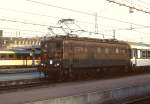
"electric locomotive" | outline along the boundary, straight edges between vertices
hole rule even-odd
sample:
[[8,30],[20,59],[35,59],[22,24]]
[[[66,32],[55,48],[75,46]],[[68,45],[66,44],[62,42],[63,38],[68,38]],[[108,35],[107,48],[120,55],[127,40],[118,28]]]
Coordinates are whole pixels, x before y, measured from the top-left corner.
[[128,43],[121,41],[113,40],[99,39],[71,37],[69,36],[57,36],[55,37],[51,37],[41,42],[41,64],[39,70],[43,72],[47,75],[53,77],[76,76],[76,77],[93,74],[101,73],[105,70],[110,71],[127,71],[131,65],[131,48]]

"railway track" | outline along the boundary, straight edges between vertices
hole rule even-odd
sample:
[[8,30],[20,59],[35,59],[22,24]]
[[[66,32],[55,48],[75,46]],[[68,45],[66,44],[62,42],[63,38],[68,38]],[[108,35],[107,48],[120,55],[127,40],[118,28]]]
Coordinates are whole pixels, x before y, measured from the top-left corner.
[[15,89],[26,88],[30,87],[39,86],[45,85],[49,83],[49,81],[45,79],[39,78],[35,79],[28,79],[18,80],[4,81],[0,81],[0,92],[11,90]]
[[119,73],[107,74],[103,76],[97,78],[81,79],[80,80],[78,79],[62,80],[60,81],[61,80],[55,81],[51,81],[45,78],[41,78],[29,79],[13,80],[5,81],[0,81],[0,92],[2,92],[18,89],[22,89],[22,88],[24,89],[29,87],[33,87],[45,85],[54,84],[67,82],[71,83],[69,82],[79,82],[93,80],[99,80],[108,79],[112,79],[112,78],[114,79],[122,77],[137,75],[142,74],[148,74],[150,73],[145,73],[146,72],[142,73],[127,73],[126,75],[123,73]]
[[138,98],[135,99],[124,103],[122,104],[150,104],[150,95],[148,96],[146,96]]

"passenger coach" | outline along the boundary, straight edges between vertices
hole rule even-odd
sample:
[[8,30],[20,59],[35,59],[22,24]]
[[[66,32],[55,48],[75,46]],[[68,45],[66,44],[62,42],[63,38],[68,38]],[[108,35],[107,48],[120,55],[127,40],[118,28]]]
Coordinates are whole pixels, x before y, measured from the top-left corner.
[[31,52],[26,50],[0,50],[0,68],[5,68],[20,67],[29,67],[38,66],[40,63],[40,54],[39,52],[35,52],[33,57],[32,55],[31,57]]
[[145,67],[143,68],[148,67],[150,66],[150,45],[148,44],[138,43],[131,42],[127,43],[130,45],[132,51],[131,52],[131,62],[133,67],[138,67],[140,68]]

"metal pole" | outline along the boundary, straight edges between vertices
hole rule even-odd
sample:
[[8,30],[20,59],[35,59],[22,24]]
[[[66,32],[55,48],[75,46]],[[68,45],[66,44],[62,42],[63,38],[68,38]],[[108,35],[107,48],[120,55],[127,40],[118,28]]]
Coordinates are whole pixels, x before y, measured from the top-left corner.
[[117,30],[113,29],[113,39],[117,38],[116,37],[116,31]]
[[97,24],[98,16],[96,12],[95,15],[95,34],[98,34],[98,22]]

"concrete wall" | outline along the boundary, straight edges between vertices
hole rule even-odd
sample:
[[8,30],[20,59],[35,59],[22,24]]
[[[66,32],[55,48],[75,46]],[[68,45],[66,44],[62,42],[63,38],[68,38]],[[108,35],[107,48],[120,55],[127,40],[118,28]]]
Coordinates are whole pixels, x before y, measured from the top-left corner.
[[105,103],[111,101],[115,102],[113,103],[115,104],[120,100],[126,99],[127,101],[127,98],[135,96],[142,96],[143,94],[150,93],[150,84],[146,85],[132,86],[129,87],[114,89],[103,91],[99,91],[84,93],[82,94],[69,96],[57,98],[49,99],[41,101],[31,102],[25,104],[103,104],[105,101]]

